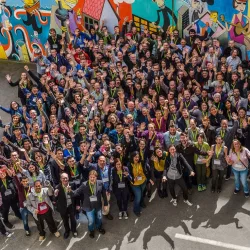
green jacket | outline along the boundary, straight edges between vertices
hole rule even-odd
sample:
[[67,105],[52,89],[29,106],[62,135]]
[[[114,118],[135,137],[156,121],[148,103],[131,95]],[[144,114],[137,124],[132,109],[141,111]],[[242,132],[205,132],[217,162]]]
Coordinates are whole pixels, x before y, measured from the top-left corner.
[[[194,143],[195,147],[196,147],[202,151],[204,152],[208,152],[210,149],[210,147],[208,143],[207,142],[203,142],[203,144],[201,148],[198,146],[198,142],[196,142]],[[194,162],[196,166],[197,163],[198,155],[196,154],[194,154]],[[208,156],[203,157],[206,158],[208,158]]]

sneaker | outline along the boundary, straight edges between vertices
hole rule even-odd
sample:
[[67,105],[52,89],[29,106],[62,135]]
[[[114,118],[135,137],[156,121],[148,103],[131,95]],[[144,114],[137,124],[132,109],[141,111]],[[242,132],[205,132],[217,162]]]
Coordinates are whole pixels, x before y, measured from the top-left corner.
[[58,232],[54,233],[55,237],[58,237],[56,238],[60,237],[60,233],[57,231]]
[[228,181],[230,178],[231,177],[225,177],[225,181]]
[[78,235],[78,233],[77,232],[73,232],[73,236],[75,239]]
[[202,185],[202,191],[205,191],[207,189],[206,185]]
[[69,237],[70,233],[69,232],[65,232],[63,237],[65,238],[63,239],[67,239]]
[[201,185],[198,185],[198,192],[204,191],[203,190]]
[[30,231],[25,231],[25,235],[28,236],[30,236],[30,234],[31,236]]
[[184,204],[185,202],[188,206],[192,206],[193,205],[190,201],[189,203],[189,200],[184,200]]
[[123,212],[124,219],[128,219],[128,215],[127,212]]
[[245,194],[245,198],[249,198],[249,193],[245,193],[244,196]]
[[7,231],[6,232],[4,235],[8,238],[9,238],[14,234]]
[[10,229],[14,229],[16,227],[14,225],[9,222],[4,222],[5,226]]
[[141,215],[141,213],[138,213],[134,212],[134,214],[138,217],[142,216]]
[[90,231],[89,236],[90,238],[94,238],[95,236],[95,232],[94,231]]
[[173,199],[169,202],[173,202],[173,205],[176,206],[177,206],[177,199]]
[[101,234],[105,234],[105,230],[103,228],[99,228],[98,230]]
[[236,190],[235,188],[234,193],[234,194],[238,194],[240,191],[241,190]]
[[40,242],[44,240],[45,238],[45,236],[39,236],[39,240]]
[[119,218],[121,221],[123,214],[122,212],[119,212]]

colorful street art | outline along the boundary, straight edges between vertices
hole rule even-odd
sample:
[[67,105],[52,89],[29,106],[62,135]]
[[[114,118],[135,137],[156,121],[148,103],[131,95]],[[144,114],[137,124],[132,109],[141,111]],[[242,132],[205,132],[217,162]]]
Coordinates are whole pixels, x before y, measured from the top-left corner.
[[133,21],[139,31],[143,31],[146,26],[150,32],[157,32],[159,26],[166,30],[169,28],[178,28],[184,38],[190,29],[195,29],[197,33],[208,38],[218,37],[223,45],[230,39],[233,39],[240,47],[244,47],[246,51],[250,52],[250,5],[248,0],[138,0],[0,0],[0,58],[4,59],[30,61],[34,49],[40,48],[45,55],[45,46],[50,28],[55,28],[58,33],[65,32],[69,35],[72,32],[78,27],[82,30],[91,28],[96,23],[101,23],[103,20],[110,32],[113,32],[113,27],[116,25],[122,26],[125,17]]

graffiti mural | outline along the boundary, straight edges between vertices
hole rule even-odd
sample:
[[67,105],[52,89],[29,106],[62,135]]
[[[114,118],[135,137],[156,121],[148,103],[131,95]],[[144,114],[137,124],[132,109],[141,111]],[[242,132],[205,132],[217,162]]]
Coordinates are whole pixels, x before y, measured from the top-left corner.
[[114,25],[118,25],[121,27],[125,19],[133,21],[138,31],[142,31],[146,26],[150,32],[158,32],[160,26],[164,31],[177,28],[183,37],[187,36],[190,29],[195,29],[200,36],[207,38],[218,38],[223,45],[230,39],[234,40],[238,46],[250,52],[250,5],[248,0],[0,0],[0,58],[5,59],[30,61],[34,50],[38,48],[45,54],[45,45],[47,41],[50,28],[54,28],[59,33],[65,32],[68,37],[77,27],[81,30],[90,29],[96,23],[100,23],[104,21],[110,32],[113,32]]

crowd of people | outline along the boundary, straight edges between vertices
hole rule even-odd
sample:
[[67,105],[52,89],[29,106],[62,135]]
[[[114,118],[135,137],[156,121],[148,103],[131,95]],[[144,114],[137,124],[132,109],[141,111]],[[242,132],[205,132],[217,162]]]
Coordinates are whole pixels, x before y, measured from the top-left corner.
[[221,46],[220,41],[214,38],[204,40],[191,28],[188,37],[180,37],[178,30],[161,30],[156,34],[150,34],[145,26],[143,32],[139,32],[133,22],[126,18],[121,30],[117,25],[111,33],[103,22],[100,26],[96,24],[88,30],[75,30],[74,34],[64,33],[58,35],[54,29],[50,29],[45,55],[38,49],[34,49],[32,61],[36,64],[37,69],[35,73],[26,66],[19,79],[12,80],[11,72],[6,76],[8,84],[13,87],[18,87],[18,95],[21,104],[12,100],[9,107],[0,106],[1,111],[10,114],[10,123],[0,125],[3,129],[3,136],[0,146],[0,186],[2,198],[0,228],[2,234],[9,236],[6,227],[13,230],[14,226],[9,220],[10,207],[23,224],[26,237],[31,234],[27,217],[32,215],[40,235],[39,242],[45,239],[44,220],[48,225],[49,229],[56,237],[60,237],[54,217],[54,211],[58,211],[63,221],[65,231],[64,238],[68,238],[71,232],[74,238],[78,235],[76,226],[79,213],[84,213],[87,217],[90,238],[95,238],[95,231],[105,234],[102,222],[102,217],[113,220],[110,199],[116,199],[119,212],[114,219],[129,219],[128,203],[133,201],[133,211],[136,216],[140,216],[155,187],[161,200],[167,198],[169,192],[171,197],[169,201],[176,207],[180,201],[175,191],[177,184],[182,191],[184,203],[192,207],[190,196],[194,188],[201,192],[222,192],[224,180],[229,180],[234,175],[235,187],[234,194],[240,194],[242,188],[245,198],[249,197],[249,189],[247,180],[250,151],[250,104],[249,83],[250,77],[249,62],[241,59],[241,51],[232,40],[228,41],[228,46]]

